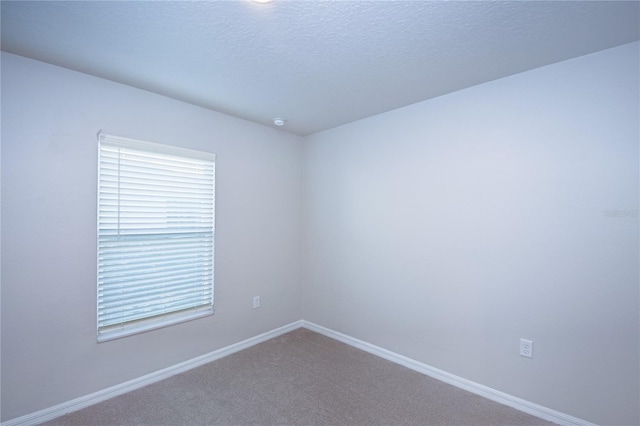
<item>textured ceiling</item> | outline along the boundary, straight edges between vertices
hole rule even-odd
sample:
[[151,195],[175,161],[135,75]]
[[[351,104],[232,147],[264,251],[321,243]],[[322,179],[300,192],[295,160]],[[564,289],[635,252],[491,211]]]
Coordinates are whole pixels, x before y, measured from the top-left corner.
[[285,129],[303,136],[460,89],[566,59],[640,39],[640,3],[636,1],[509,1],[505,2],[381,1],[277,1],[264,5],[245,0],[231,1],[135,1],[25,2],[1,1],[2,50],[134,86],[270,126],[272,117],[285,117],[288,121]]

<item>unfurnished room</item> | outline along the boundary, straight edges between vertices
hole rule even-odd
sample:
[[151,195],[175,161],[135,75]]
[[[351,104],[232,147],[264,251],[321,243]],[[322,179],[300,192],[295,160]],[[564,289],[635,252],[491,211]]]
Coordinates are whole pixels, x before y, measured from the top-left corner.
[[640,1],[358,1],[245,0],[211,1],[1,1],[0,112],[0,425],[510,425],[640,425]]

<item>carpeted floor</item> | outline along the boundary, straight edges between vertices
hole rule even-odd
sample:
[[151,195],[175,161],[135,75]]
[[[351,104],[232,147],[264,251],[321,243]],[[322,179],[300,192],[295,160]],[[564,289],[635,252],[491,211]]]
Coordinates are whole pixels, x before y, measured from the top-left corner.
[[51,425],[455,425],[546,425],[550,423],[441,382],[342,343],[305,329],[299,329],[190,371],[56,419],[44,424]]

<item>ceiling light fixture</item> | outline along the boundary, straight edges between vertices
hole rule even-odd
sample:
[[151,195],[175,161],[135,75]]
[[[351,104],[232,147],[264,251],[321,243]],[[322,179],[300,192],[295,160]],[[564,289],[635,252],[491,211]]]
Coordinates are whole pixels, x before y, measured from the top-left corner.
[[284,118],[275,118],[274,117],[273,122],[276,126],[281,127],[285,125],[286,121]]
[[252,1],[256,3],[263,4],[269,3],[275,0],[254,0]]

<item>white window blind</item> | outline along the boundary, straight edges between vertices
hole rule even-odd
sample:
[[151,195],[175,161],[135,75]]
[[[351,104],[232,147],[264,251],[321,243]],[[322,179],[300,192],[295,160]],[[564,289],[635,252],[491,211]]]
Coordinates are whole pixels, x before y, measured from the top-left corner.
[[98,342],[212,314],[213,310],[214,261],[215,161],[214,154],[123,138],[100,133],[99,138],[97,328]]

